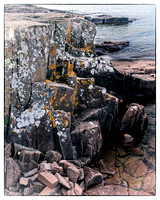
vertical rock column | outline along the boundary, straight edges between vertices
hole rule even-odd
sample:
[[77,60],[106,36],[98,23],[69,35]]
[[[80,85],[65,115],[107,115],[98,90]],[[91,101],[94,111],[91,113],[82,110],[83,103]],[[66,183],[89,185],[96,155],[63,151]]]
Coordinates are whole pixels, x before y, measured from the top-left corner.
[[47,77],[50,81],[54,81],[59,77],[55,77],[57,76],[56,71],[56,45],[54,45],[54,46],[50,48],[49,53],[49,64],[48,68]]

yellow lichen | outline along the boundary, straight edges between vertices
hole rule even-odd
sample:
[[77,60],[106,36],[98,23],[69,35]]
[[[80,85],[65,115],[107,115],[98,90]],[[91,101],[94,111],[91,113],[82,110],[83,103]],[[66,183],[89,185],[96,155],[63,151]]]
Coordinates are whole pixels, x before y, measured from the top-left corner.
[[62,76],[58,75],[57,74],[56,79],[60,79],[61,77]]
[[64,123],[65,127],[69,126],[68,125],[68,120],[65,120]]
[[64,100],[67,95],[66,93],[62,98],[61,96],[60,103]]

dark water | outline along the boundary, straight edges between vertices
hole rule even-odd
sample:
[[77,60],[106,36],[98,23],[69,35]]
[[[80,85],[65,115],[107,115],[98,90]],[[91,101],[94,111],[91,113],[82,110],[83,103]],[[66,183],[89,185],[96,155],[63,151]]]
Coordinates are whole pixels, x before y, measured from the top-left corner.
[[95,43],[99,43],[103,41],[129,41],[130,45],[126,48],[116,53],[108,53],[107,55],[112,57],[119,58],[131,58],[135,59],[138,58],[151,59],[155,59],[155,5],[43,5],[45,8],[61,10],[67,11],[84,15],[92,15],[90,16],[101,14],[109,15],[117,17],[127,17],[133,19],[137,19],[131,23],[124,25],[110,25],[112,26],[104,25],[97,25],[97,34],[95,39]]

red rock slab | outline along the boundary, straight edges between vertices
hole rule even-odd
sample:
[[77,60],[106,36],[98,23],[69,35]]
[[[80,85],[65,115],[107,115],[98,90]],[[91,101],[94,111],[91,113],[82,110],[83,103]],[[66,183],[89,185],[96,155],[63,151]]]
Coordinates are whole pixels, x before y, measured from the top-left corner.
[[19,192],[15,192],[5,189],[4,191],[4,195],[7,196],[21,196],[23,195]]
[[144,192],[143,190],[137,191],[139,190],[129,189],[128,194],[129,192],[129,196],[149,196],[153,195],[148,192]]
[[58,180],[52,173],[48,172],[41,172],[40,174],[39,172],[38,180],[44,184],[45,185],[52,189],[58,185]]
[[140,177],[145,175],[146,173],[147,175],[147,167],[140,158],[136,157],[130,157],[125,163],[125,169],[127,173],[135,177]]
[[61,167],[54,161],[52,164],[52,169],[53,173],[58,173],[62,175],[63,175],[63,168]]
[[135,73],[145,73],[145,71],[146,67],[150,67],[155,68],[155,61],[153,60],[127,60],[125,61],[113,61],[114,68],[118,70],[118,71],[124,73],[122,72]]
[[52,191],[52,189],[46,186],[39,195],[40,196],[45,196],[46,194],[46,196],[50,194]]
[[47,186],[43,189],[39,195],[40,196],[52,196],[56,194],[59,190],[60,189],[60,185],[58,185],[58,186],[53,189],[52,189]]
[[73,189],[69,190],[68,189],[67,194],[68,196],[72,196],[76,195]]
[[104,186],[104,187],[102,191],[102,195],[119,195],[117,196],[122,195],[126,195],[124,196],[128,195],[128,188],[126,187],[121,186],[117,185],[108,185]]
[[59,183],[65,187],[69,189],[71,189],[70,185],[69,185],[65,179],[58,173],[55,174],[55,175],[58,180]]
[[33,175],[38,173],[38,169],[36,168],[34,168],[34,169],[24,174],[24,177],[28,177],[33,176]]
[[102,182],[103,181],[103,177],[102,174],[95,170],[89,167],[85,166],[84,168],[85,180],[85,187],[87,188],[92,185],[94,184],[98,184]]
[[6,160],[5,158],[5,184],[6,188],[14,186],[17,184],[21,171],[20,171],[19,167],[15,161],[11,158],[7,158]]
[[127,152],[128,151],[134,154],[139,156],[143,156],[144,153],[142,149],[136,147],[134,148],[127,148]]
[[29,182],[29,179],[24,177],[21,177],[19,183],[21,185],[27,186]]
[[83,190],[82,189],[76,182],[75,184],[74,191],[76,195],[82,195]]
[[73,165],[71,167],[70,165],[67,169],[67,175],[72,182],[76,183],[80,174],[79,170]]
[[117,177],[111,177],[113,178],[109,178],[104,181],[108,184],[113,184],[120,185],[121,183],[121,179]]

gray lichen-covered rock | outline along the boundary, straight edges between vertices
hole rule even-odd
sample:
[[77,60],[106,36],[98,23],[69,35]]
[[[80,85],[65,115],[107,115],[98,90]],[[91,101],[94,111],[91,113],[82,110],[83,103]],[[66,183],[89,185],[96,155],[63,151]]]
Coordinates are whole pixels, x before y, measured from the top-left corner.
[[12,123],[10,126],[10,132],[8,136],[8,141],[16,142],[25,146],[32,147],[41,151],[45,153],[47,151],[54,148],[53,131],[52,122],[48,116],[49,110],[45,111],[44,104],[41,102],[36,102],[28,109],[27,109],[16,117],[14,115],[12,119]]
[[68,85],[60,83],[56,83],[51,81],[46,80],[45,82],[35,82],[32,86],[32,94],[30,102],[31,104],[36,101],[44,101],[44,103],[47,107],[51,106],[55,110],[63,110],[66,112],[68,112],[73,113],[74,109],[75,102],[76,96],[76,90],[71,87],[68,86]]
[[[7,46],[6,45],[5,63],[6,75],[10,73],[11,81],[6,77],[6,81],[7,81],[10,88],[12,94],[12,98],[11,100],[14,105],[18,107],[22,106],[26,106],[29,101],[31,93],[31,84],[36,81],[42,81],[46,80],[46,73],[48,60],[49,50],[53,44],[53,35],[54,27],[50,25],[39,24],[27,21],[23,21],[23,23],[20,23],[18,28],[16,27],[12,28],[12,23],[6,25],[6,33],[5,37]],[[6,84],[6,92],[8,86]]]

